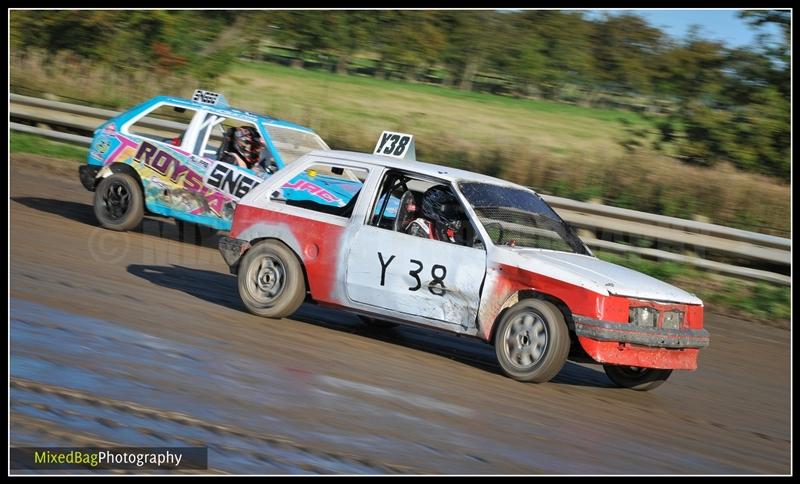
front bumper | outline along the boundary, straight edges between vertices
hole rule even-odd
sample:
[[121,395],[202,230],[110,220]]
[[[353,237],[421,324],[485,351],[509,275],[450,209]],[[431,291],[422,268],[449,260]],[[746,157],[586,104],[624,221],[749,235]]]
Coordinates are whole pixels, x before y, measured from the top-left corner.
[[90,191],[94,191],[96,185],[95,183],[98,173],[102,167],[95,165],[85,165],[79,165],[79,177],[82,184],[86,189]]
[[231,273],[236,273],[238,269],[238,265],[243,254],[251,245],[248,241],[225,236],[224,236],[219,239],[218,246],[220,252],[227,265],[229,266]]
[[575,323],[575,332],[582,348],[593,360],[600,363],[633,366],[649,368],[695,370],[700,349],[708,346],[710,342],[709,333],[704,329],[687,329],[675,330],[656,328],[643,328],[624,323],[615,323],[578,316],[573,316]]
[[607,341],[627,343],[651,347],[666,348],[703,348],[708,346],[710,342],[710,335],[706,329],[682,329],[678,330],[657,328],[643,328],[627,323],[614,323],[575,315],[573,318],[575,322],[575,334],[601,341]]

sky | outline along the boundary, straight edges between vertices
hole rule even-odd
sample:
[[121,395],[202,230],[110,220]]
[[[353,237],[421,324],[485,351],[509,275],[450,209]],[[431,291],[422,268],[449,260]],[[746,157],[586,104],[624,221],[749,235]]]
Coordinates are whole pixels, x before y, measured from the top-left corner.
[[728,9],[710,10],[703,9],[685,10],[635,9],[637,10],[594,10],[587,12],[587,17],[591,19],[600,18],[604,13],[615,14],[629,12],[645,18],[650,24],[661,29],[676,39],[684,39],[690,26],[695,23],[701,27],[700,36],[712,40],[722,41],[730,47],[737,47],[755,44],[758,33],[765,32],[776,36],[780,31],[775,25],[763,26],[757,29],[752,28],[742,19],[738,18],[739,10]]

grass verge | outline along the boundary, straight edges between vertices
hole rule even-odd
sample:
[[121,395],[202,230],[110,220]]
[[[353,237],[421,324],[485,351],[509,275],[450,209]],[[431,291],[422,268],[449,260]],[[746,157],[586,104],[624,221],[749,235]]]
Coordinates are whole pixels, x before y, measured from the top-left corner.
[[86,159],[88,147],[84,147],[73,144],[59,142],[51,140],[41,136],[15,131],[10,131],[10,140],[9,144],[11,153],[32,154],[67,160],[82,161]]

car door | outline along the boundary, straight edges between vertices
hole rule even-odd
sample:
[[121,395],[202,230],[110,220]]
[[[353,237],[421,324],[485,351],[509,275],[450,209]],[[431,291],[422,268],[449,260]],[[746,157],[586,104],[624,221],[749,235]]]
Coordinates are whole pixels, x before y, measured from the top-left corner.
[[484,249],[413,236],[384,226],[364,224],[360,226],[350,240],[346,264],[346,291],[350,300],[380,309],[387,309],[444,323],[460,326],[465,330],[474,327],[480,300],[480,294],[486,268],[486,253]]
[[[223,228],[229,228],[235,207],[241,198],[261,183],[269,174],[263,170],[257,171],[219,160],[227,128],[233,128],[239,126],[247,126],[258,129],[254,122],[230,116],[223,113],[207,111],[204,116],[196,124],[196,129],[191,137],[187,136],[186,143],[190,147],[193,160],[203,164],[205,168],[203,174],[203,187],[210,202],[209,205],[214,205],[213,213],[219,217]],[[264,149],[269,150],[266,145]]]

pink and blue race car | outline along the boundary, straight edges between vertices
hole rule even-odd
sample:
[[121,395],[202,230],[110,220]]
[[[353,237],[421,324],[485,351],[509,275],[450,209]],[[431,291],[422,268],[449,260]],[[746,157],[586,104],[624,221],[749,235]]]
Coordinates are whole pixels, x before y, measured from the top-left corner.
[[[329,149],[325,142],[311,129],[268,116],[259,115],[230,107],[221,94],[199,90],[190,99],[162,96],[155,97],[107,121],[96,129],[88,155],[88,163],[79,167],[80,179],[85,188],[94,192],[94,211],[101,225],[110,229],[123,231],[132,229],[139,225],[146,212],[219,230],[229,230],[235,205],[241,198],[271,175],[310,151]],[[352,187],[334,180],[323,191],[310,189],[301,177],[293,181],[297,189],[290,194],[293,198],[337,206],[344,206],[352,196]],[[252,133],[249,142],[255,153],[251,163],[237,164],[232,156],[241,144],[240,133]]]

